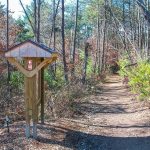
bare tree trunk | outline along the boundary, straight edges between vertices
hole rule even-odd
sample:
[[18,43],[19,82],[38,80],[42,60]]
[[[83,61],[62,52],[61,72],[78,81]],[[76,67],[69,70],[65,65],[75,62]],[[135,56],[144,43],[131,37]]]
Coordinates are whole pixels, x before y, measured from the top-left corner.
[[[147,21],[147,55],[149,59],[149,53],[150,55],[149,50],[149,32],[150,34],[149,29],[149,23]],[[149,11],[149,0],[147,2],[147,8]]]
[[64,72],[64,77],[67,84],[68,82],[68,76],[67,71],[68,73],[67,69],[66,58],[65,45],[65,36],[64,25],[65,27],[64,20],[64,10],[65,12],[64,4],[64,0],[62,0],[62,46],[63,58]]
[[38,0],[38,13],[37,20],[38,18],[37,23],[37,42],[40,43],[40,21],[41,17],[40,12],[41,4],[41,0]]
[[100,21],[100,5],[98,2],[98,14],[97,27],[97,42],[98,56],[98,76],[100,74],[101,70],[101,34]]
[[[125,6],[126,8],[125,4],[125,0],[123,0],[123,24],[124,30],[126,30],[125,21],[125,16],[126,18],[125,11]],[[127,49],[126,44],[126,35],[124,31],[124,41],[123,39],[124,45],[124,50],[126,50]]]
[[[99,60],[99,56],[98,58],[99,54],[98,56],[99,52],[100,43],[99,40],[100,40],[99,35],[99,14],[97,17],[97,31],[96,44],[96,54],[94,68],[94,74],[95,74],[97,70],[96,70],[98,65],[99,68],[99,64],[97,64]],[[98,68],[98,70],[99,70],[99,69]]]
[[73,57],[72,55],[72,61],[73,67],[71,72],[73,76],[74,75],[75,67],[75,60],[76,46],[76,38],[77,32],[78,18],[78,10],[79,4],[79,0],[76,0],[76,15],[75,22],[74,35],[73,49],[72,53]]
[[102,73],[105,69],[105,56],[106,46],[106,42],[105,44],[106,40],[106,0],[105,1],[104,6],[105,4],[104,15],[104,21],[103,34],[103,45],[102,58],[102,66],[101,71]]
[[[6,34],[7,38],[6,50],[10,49],[9,48],[9,0],[7,0],[7,17],[6,30],[7,34],[6,32],[7,36]],[[8,61],[7,62],[7,70],[8,74],[7,81],[8,86],[9,86],[10,78],[11,74],[10,76],[10,65]]]
[[[56,19],[55,14],[56,16],[55,6],[55,2],[56,4],[55,0],[53,0],[53,47],[55,51],[56,45],[56,36],[55,27]],[[54,69],[54,77],[55,79],[56,71],[57,68],[56,67],[56,62],[55,61],[54,67],[53,71]]]
[[84,65],[83,70],[82,83],[85,84],[87,73],[88,57],[88,55],[89,43],[85,43],[85,47],[84,56]]
[[[54,23],[56,20],[56,16],[58,12],[58,8],[60,4],[60,0],[58,0],[57,6],[55,12],[54,16],[53,17],[53,22],[52,29],[50,35],[49,47],[51,47],[52,36],[55,29],[54,27]],[[53,0],[53,5],[54,5],[54,1],[56,0]],[[54,14],[54,9],[53,12]],[[54,8],[55,8],[56,7],[54,7]],[[56,33],[56,32],[55,31],[55,33]]]
[[[39,89],[39,91],[42,93],[39,93],[40,97],[41,105],[41,111],[40,109],[41,113],[41,123],[44,124],[45,117],[43,116],[45,116],[44,113],[44,104],[45,102],[44,97],[45,99],[44,94],[45,96],[44,92],[45,94],[44,81],[44,69],[43,67],[39,73],[38,72],[39,77],[38,81],[40,86]],[[40,29],[41,17],[40,13],[41,15],[41,0],[38,0],[38,2],[39,3],[35,4],[35,13],[38,12],[37,13],[37,17],[36,17],[36,13],[35,15],[35,34],[37,37],[37,42],[40,43]],[[41,62],[42,61],[45,59],[41,58]]]
[[140,8],[138,8],[138,47],[141,53],[141,21],[140,12]]
[[56,46],[55,47],[56,42],[56,38],[55,25],[55,13],[56,15],[55,8],[55,0],[53,0],[53,46],[54,50]]
[[35,37],[36,42],[37,40],[37,0],[34,0],[34,27]]

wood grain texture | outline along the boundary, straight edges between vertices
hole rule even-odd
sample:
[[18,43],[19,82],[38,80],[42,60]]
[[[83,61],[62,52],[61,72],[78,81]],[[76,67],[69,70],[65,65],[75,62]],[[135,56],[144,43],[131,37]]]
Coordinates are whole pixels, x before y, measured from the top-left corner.
[[9,51],[5,53],[5,57],[9,57],[20,58],[20,57],[22,58],[26,58],[30,57],[34,58],[32,57],[37,58],[50,58],[52,54],[52,52],[46,51],[46,50],[39,47],[29,42],[25,43],[24,44],[13,48]]
[[51,58],[49,58],[43,59],[45,60],[41,62],[36,68],[31,71],[26,70],[15,58],[10,58],[12,57],[8,58],[8,61],[14,65],[27,77],[32,77],[37,73],[44,67],[47,66],[52,63],[57,59],[57,55],[53,54],[52,54]]

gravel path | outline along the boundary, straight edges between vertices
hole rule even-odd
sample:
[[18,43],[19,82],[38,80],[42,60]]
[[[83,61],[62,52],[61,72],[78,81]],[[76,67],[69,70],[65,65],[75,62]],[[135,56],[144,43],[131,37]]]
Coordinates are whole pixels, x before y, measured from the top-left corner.
[[44,125],[38,125],[39,135],[38,140],[36,141],[32,139],[25,139],[24,135],[24,131],[22,126],[25,122],[19,122],[14,124],[11,128],[11,132],[8,136],[5,129],[0,129],[0,144],[0,149],[19,150],[23,149],[28,150],[33,150],[35,149],[40,150],[44,149],[53,150],[150,150],[150,111],[148,107],[142,102],[135,100],[134,96],[130,93],[128,89],[123,86],[121,81],[118,76],[111,76],[108,80],[103,86],[102,93],[92,95],[87,97],[83,99],[82,103],[78,103],[76,107],[81,111],[84,116],[76,119],[72,119],[62,118],[57,120],[53,122],[49,122]]

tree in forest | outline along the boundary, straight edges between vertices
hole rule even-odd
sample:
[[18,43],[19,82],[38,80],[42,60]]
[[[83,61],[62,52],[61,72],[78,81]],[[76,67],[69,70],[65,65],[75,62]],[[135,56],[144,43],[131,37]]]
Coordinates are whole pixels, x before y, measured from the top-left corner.
[[75,20],[74,34],[73,43],[72,54],[72,58],[71,62],[73,65],[72,71],[72,75],[74,75],[75,67],[75,60],[76,48],[76,44],[77,38],[76,40],[77,35],[77,31],[78,21],[78,14],[79,4],[79,0],[77,0],[76,3],[76,13],[75,17],[76,15]]
[[66,59],[65,44],[65,24],[64,20],[65,22],[64,18],[65,20],[64,16],[65,10],[64,4],[64,0],[62,0],[62,27],[61,25],[62,32],[61,30],[62,34],[62,45],[63,59],[64,73],[64,77],[66,82],[68,82],[68,76],[67,72],[68,72],[67,68]]
[[[84,64],[85,64],[84,60],[78,61],[80,57],[84,52],[85,48],[85,43],[88,41],[92,47],[88,54],[92,61],[92,69],[93,74],[98,75],[102,74],[105,70],[107,68],[111,67],[110,61],[107,63],[107,57],[114,53],[116,53],[118,57],[122,55],[127,55],[131,62],[135,62],[137,56],[146,58],[148,56],[149,42],[149,30],[147,21],[143,14],[143,10],[141,6],[139,7],[135,1],[131,0],[123,0],[119,1],[115,0],[104,0],[106,1],[99,0],[85,1],[85,0],[70,2],[66,2],[58,0],[54,0],[49,2],[41,1],[41,10],[40,14],[41,18],[40,25],[41,31],[35,35],[40,36],[40,41],[50,47],[59,50],[62,54],[61,60],[62,64],[60,64],[61,68],[64,68],[65,81],[68,77],[69,79],[68,68],[74,75],[79,76],[78,73],[84,70],[80,71]],[[34,2],[29,6],[24,6],[26,12],[24,18],[16,21],[22,31],[18,35],[18,40],[22,41],[29,38],[33,38],[35,33],[34,28],[38,29],[38,14],[35,15],[35,11],[38,12],[38,4],[35,8]],[[144,2],[144,8],[146,7],[148,11],[148,0]],[[54,69],[53,67],[52,72],[57,69],[57,62]],[[62,4],[62,8],[61,9],[60,4]]]
[[16,20],[16,24],[18,27],[20,31],[21,32],[18,32],[17,36],[17,40],[16,38],[17,42],[21,42],[25,41],[29,39],[31,39],[35,36],[32,34],[30,34],[30,31],[26,26],[25,22],[20,18]]
[[[0,38],[0,48],[2,49],[6,49],[6,43],[7,39],[6,34],[6,29],[7,17],[6,15],[5,6],[0,3],[0,33],[1,31]],[[17,36],[20,31],[19,27],[17,25],[11,15],[9,15],[9,47],[14,45],[15,41],[16,43]]]

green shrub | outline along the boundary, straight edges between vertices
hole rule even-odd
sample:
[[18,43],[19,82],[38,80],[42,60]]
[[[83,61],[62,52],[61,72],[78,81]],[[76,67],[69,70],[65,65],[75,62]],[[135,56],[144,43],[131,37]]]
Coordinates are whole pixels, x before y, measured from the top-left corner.
[[63,76],[64,78],[63,74],[63,70],[59,67],[57,67],[56,74],[54,75],[53,71],[49,68],[44,71],[44,80],[47,81],[48,84],[51,89],[57,89],[63,86],[61,85],[64,85],[64,81]]
[[12,72],[11,75],[11,81],[10,82],[12,86],[19,89],[23,89],[24,77],[24,75],[18,71],[14,71],[16,72]]
[[142,61],[138,62],[136,66],[126,67],[124,67],[128,64],[126,60],[125,59],[124,63],[122,59],[120,63],[119,61],[120,68],[121,68],[119,72],[121,76],[128,76],[129,81],[128,85],[129,84],[133,92],[139,95],[139,98],[142,100],[149,100],[150,98],[150,63],[147,61]]
[[120,69],[119,72],[120,76],[125,77],[123,76],[128,76],[128,69],[130,69],[125,66],[129,65],[130,62],[126,59],[122,59],[120,60],[119,60],[118,64]]
[[[61,87],[64,83],[63,77],[63,73],[62,69],[58,68],[57,67],[57,71],[55,77],[54,76],[54,75],[50,69],[45,69],[44,74],[44,80],[47,81],[48,84],[51,89],[57,89]],[[18,89],[23,89],[24,85],[24,76],[21,72],[17,71],[15,71],[11,73],[11,79],[10,84],[14,87]]]
[[128,74],[129,80],[129,84],[134,92],[138,94],[139,94],[141,100],[142,99],[149,99],[150,97],[150,63],[149,63],[145,61],[141,62],[139,62],[137,66],[132,69]]

